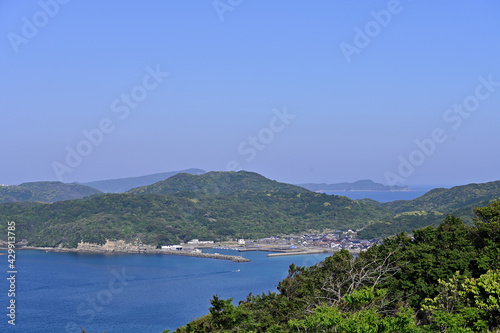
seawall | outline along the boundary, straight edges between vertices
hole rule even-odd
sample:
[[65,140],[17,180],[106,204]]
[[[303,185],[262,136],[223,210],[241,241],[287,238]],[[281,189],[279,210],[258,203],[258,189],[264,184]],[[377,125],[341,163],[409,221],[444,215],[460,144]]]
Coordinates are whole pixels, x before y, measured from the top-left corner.
[[108,254],[159,254],[174,255],[194,257],[214,259],[231,260],[234,262],[249,262],[249,259],[238,256],[226,255],[187,251],[181,250],[181,251],[158,249],[151,245],[137,244],[133,244],[127,243],[121,240],[115,241],[108,241],[103,245],[80,242],[77,248],[47,247],[29,247],[31,246],[17,248],[20,250],[25,249],[42,250],[50,252],[70,252],[85,253]]

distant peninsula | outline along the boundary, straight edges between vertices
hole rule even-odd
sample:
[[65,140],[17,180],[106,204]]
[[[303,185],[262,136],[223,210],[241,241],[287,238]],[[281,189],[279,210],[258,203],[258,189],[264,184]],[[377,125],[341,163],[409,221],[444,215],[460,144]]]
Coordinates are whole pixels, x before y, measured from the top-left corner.
[[334,184],[316,183],[311,183],[301,184],[297,185],[307,189],[311,191],[317,192],[334,191],[409,191],[409,186],[388,186],[378,183],[376,183],[371,180],[361,180],[351,183],[346,182]]

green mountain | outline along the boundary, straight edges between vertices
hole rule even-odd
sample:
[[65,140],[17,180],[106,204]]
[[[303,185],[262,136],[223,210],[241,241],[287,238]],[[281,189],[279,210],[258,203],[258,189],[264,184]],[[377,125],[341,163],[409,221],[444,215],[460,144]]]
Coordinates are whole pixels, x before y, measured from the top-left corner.
[[238,192],[246,192],[250,191],[257,192],[301,193],[306,193],[310,191],[298,186],[282,183],[271,180],[263,176],[253,172],[242,171],[236,172],[217,172],[213,171],[200,175],[194,175],[185,173],[181,173],[164,180],[151,185],[133,189],[127,192],[133,194],[171,194],[181,192],[193,192],[211,195],[226,195]]
[[387,332],[410,333],[439,332],[500,332],[500,200],[485,207],[475,209],[476,218],[473,226],[465,225],[458,217],[448,216],[436,227],[430,226],[415,230],[413,237],[403,234],[389,238],[354,257],[345,250],[339,251],[318,264],[307,268],[290,265],[288,276],[277,285],[278,292],[270,292],[259,295],[250,295],[236,306],[231,299],[224,300],[215,295],[211,301],[209,313],[177,329],[174,333],[245,332],[364,332],[383,333]]
[[179,173],[187,173],[195,175],[198,175],[206,173],[206,171],[199,169],[188,169],[186,170],[160,173],[148,175],[137,177],[132,177],[116,179],[95,181],[91,182],[83,183],[83,184],[97,189],[103,192],[108,193],[122,193],[136,187],[145,186],[150,185],[155,183],[166,179]]
[[373,224],[368,226],[359,233],[360,237],[367,238],[384,237],[396,234],[402,232],[410,232],[415,229],[428,225],[438,225],[445,214],[451,214],[461,217],[465,223],[471,224],[474,216],[473,208],[476,206],[484,206],[495,200],[500,199],[500,181],[496,181],[486,183],[458,186],[447,189],[442,188],[434,189],[419,197],[412,200],[403,200],[384,203],[380,203],[380,206],[391,210],[395,214],[393,220]]
[[437,211],[444,212],[467,207],[471,207],[478,204],[500,198],[500,179],[499,181],[477,184],[471,184],[453,187],[449,189],[441,188],[434,189],[417,198],[410,200],[405,200],[395,201],[383,204],[385,207],[390,209],[397,213],[416,211]]
[[30,201],[37,201],[49,203],[60,201],[80,198],[101,193],[101,191],[91,187],[79,184],[68,184],[57,182],[41,181],[43,182],[34,182],[26,183],[16,186],[0,186],[0,203]]
[[[0,205],[0,221],[16,221],[18,239],[27,239],[30,245],[75,247],[79,241],[103,244],[106,239],[132,242],[139,241],[146,244],[155,245],[185,241],[195,238],[207,240],[222,240],[230,238],[258,238],[273,235],[306,232],[311,230],[320,231],[328,229],[357,229],[359,237],[368,239],[385,237],[429,225],[438,225],[446,214],[453,213],[464,218],[465,222],[470,223],[473,215],[472,206],[486,204],[500,196],[499,182],[461,186],[449,190],[437,189],[415,200],[382,204],[369,200],[355,201],[343,196],[335,196],[312,192],[298,186],[276,182],[255,173],[242,171],[238,172],[210,172],[202,175],[178,174],[152,185],[136,188],[121,194],[102,194],[81,199],[55,202],[50,204],[13,202]],[[21,189],[14,198],[15,187],[4,187],[10,194],[9,201],[56,201],[63,198],[61,189],[85,189],[90,192],[77,192],[81,196],[99,193],[82,185],[43,182],[19,185]],[[2,230],[0,237],[7,231]]]
[[372,180],[361,180],[353,183],[348,183],[346,182],[334,184],[327,184],[323,183],[319,184],[315,183],[299,184],[299,186],[303,187],[312,191],[318,192],[329,191],[405,191],[409,190],[408,186],[386,186],[382,184],[373,182]]
[[30,203],[5,204],[0,206],[0,220],[16,222],[16,234],[19,239],[27,239],[32,246],[54,246],[75,247],[79,241],[102,244],[106,239],[132,242],[139,241],[145,244],[157,245],[187,241],[193,238],[208,240],[223,240],[227,238],[256,238],[279,234],[287,234],[312,230],[360,228],[367,224],[390,218],[390,213],[383,209],[357,202],[345,197],[313,193],[246,192],[229,195],[203,195],[190,192],[182,196],[154,194],[106,194],[84,199],[57,202],[52,204]]
[[312,230],[360,228],[368,224],[390,219],[392,214],[389,210],[370,204],[354,201],[346,197],[314,193],[297,186],[275,182],[255,173],[243,172],[216,172],[198,176],[180,174],[152,186],[137,189],[125,194],[105,194],[84,199],[59,202],[51,204],[32,203],[28,204],[0,204],[0,220],[15,221],[18,239],[27,239],[30,245],[75,247],[79,241],[103,244],[106,239],[132,242],[139,241],[146,244],[157,245],[195,239],[222,240],[228,238],[257,238],[277,234],[287,234]]

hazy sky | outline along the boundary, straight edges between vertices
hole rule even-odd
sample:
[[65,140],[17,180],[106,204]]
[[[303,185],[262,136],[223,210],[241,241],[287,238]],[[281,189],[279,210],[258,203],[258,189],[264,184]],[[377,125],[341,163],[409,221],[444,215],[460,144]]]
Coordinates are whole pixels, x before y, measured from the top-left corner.
[[244,169],[257,172],[273,179],[290,183],[355,181],[364,178],[387,184],[460,184],[500,180],[500,3],[496,1],[298,1],[230,0],[70,1],[64,0],[18,1],[0,1],[0,72],[1,110],[0,185],[42,180],[85,181],[133,176],[191,168],[210,170]]

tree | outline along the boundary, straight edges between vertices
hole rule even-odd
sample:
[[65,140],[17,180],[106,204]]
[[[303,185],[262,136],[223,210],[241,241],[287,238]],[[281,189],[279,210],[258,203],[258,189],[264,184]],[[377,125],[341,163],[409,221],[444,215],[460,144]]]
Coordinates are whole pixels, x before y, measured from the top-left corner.
[[439,292],[437,296],[433,298],[426,298],[423,303],[422,308],[428,315],[430,319],[430,328],[441,331],[466,332],[482,332],[499,328],[500,320],[500,271],[496,270],[490,270],[485,274],[481,275],[479,278],[465,277],[457,272],[448,280],[439,280]]
[[[376,306],[374,300],[379,299],[376,305],[378,310],[382,309],[389,303],[389,299],[385,297],[387,290],[382,293],[378,290],[375,290],[378,286],[388,280],[400,270],[394,261],[392,252],[384,253],[376,251],[371,251],[367,253],[362,253],[355,259],[345,250],[337,256],[341,257],[344,261],[335,265],[329,275],[325,278],[321,290],[324,292],[316,299],[320,304],[328,306],[339,306],[342,302],[345,309],[349,309],[356,305],[354,301],[354,297],[361,297],[364,295],[368,297],[370,306]],[[357,294],[361,292],[365,294]],[[347,295],[351,295],[346,299]]]

